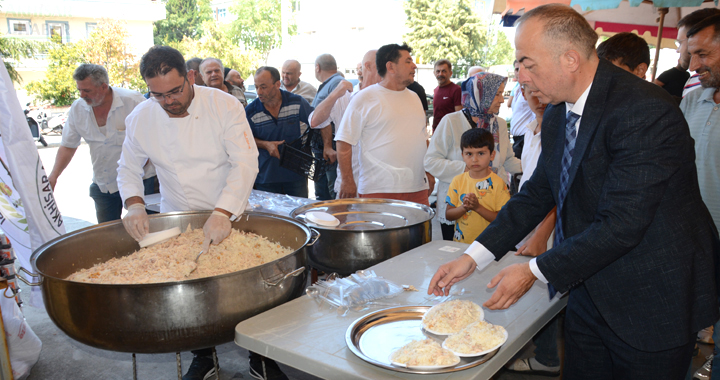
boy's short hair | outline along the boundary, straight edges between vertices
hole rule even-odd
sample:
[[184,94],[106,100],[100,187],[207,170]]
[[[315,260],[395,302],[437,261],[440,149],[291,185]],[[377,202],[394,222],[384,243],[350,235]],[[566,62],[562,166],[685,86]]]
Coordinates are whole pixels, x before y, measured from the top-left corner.
[[623,32],[617,34],[602,42],[597,48],[597,52],[598,56],[612,62],[616,60],[620,60],[620,64],[627,66],[631,70],[635,70],[636,67],[642,63],[650,66],[650,50],[647,42],[636,34],[628,32]]
[[493,152],[495,146],[495,142],[492,133],[485,129],[481,128],[471,128],[471,129],[463,133],[461,137],[461,149],[472,148],[477,148],[488,147],[489,152]]

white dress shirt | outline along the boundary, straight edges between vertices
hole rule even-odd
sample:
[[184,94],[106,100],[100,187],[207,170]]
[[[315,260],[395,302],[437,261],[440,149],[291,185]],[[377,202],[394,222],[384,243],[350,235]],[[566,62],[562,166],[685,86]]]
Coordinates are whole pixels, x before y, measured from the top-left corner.
[[[72,105],[62,135],[61,146],[76,149],[81,143],[81,138],[85,140],[89,147],[93,171],[93,181],[103,193],[114,193],[118,191],[117,176],[118,161],[120,157],[126,129],[125,120],[135,107],[146,100],[139,92],[121,88],[110,87],[112,91],[112,103],[107,116],[106,124],[102,127],[98,126],[91,106],[83,99],[77,99]],[[155,169],[150,163],[146,168],[142,178],[148,178],[155,175]]]
[[[496,258],[488,249],[475,240],[465,252],[467,254],[475,261],[478,270],[482,270]],[[592,84],[592,82],[574,104],[566,102],[566,111],[571,111],[580,116],[575,125],[579,137],[579,127],[582,114]],[[534,275],[541,281],[548,284],[548,281],[539,269],[535,258],[532,258],[529,263],[530,268]]]
[[244,210],[258,170],[258,151],[241,104],[232,95],[210,88],[194,86],[194,96],[186,117],[171,119],[156,101],[148,101],[138,106],[127,118],[127,133],[118,167],[118,182],[123,202],[133,196],[143,197],[143,187],[140,178],[141,169],[148,158],[155,164],[161,187],[161,212],[223,209],[238,217]]
[[[313,101],[317,92],[317,89],[309,83],[303,81],[299,81],[297,85],[290,92],[297,95],[301,96],[311,104]],[[287,91],[287,90],[281,81],[281,89]]]
[[518,86],[514,96],[511,109],[512,113],[510,129],[510,133],[514,136],[523,136],[527,128],[527,125],[535,119],[535,115],[530,108],[519,87]]

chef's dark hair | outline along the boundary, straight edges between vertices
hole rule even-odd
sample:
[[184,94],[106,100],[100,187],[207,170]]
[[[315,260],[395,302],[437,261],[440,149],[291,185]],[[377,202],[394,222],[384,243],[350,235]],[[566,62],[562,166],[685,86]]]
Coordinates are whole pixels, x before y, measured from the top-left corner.
[[260,73],[264,71],[268,71],[270,73],[273,80],[273,84],[278,82],[280,79],[280,75],[279,71],[275,68],[270,66],[263,66],[259,68],[258,68],[255,74],[255,75],[259,75]]
[[706,18],[696,24],[691,28],[687,32],[687,38],[690,38],[704,29],[713,26],[713,40],[716,42],[720,41],[720,14],[714,16]]
[[168,46],[163,46],[157,45],[152,47],[142,56],[140,64],[140,72],[144,80],[147,82],[147,79],[156,77],[160,75],[165,75],[175,69],[181,77],[185,77],[187,73],[186,64],[182,54],[177,50]]
[[461,139],[461,149],[472,148],[478,148],[487,147],[490,153],[492,153],[494,149],[495,145],[493,134],[487,130],[482,128],[471,128],[462,134]]

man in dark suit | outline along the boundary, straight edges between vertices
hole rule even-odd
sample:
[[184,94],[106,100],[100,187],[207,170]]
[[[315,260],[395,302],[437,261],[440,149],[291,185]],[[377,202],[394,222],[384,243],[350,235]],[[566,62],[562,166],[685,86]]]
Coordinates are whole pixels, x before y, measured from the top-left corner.
[[527,91],[549,105],[543,119],[542,153],[533,176],[499,213],[497,217],[461,257],[440,267],[431,282],[427,293],[448,293],[450,286],[508,252],[557,204],[558,212],[555,247],[526,264],[507,266],[487,286],[498,288],[484,306],[493,309],[508,308],[527,292],[537,278],[550,284],[549,291],[569,292],[565,329],[565,379],[682,379],[688,367],[697,331],[718,319],[716,270],[718,247],[717,232],[699,193],[693,143],[682,115],[667,92],[598,58],[594,47],[598,37],[584,18],[568,6],[553,4],[535,8],[520,18],[516,34],[516,57],[521,64],[519,79]]

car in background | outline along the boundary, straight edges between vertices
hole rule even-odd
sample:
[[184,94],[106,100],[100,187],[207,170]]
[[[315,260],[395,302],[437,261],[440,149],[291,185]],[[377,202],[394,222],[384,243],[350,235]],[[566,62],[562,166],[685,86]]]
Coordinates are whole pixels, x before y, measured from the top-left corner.
[[[257,93],[254,91],[245,91],[244,93],[247,103],[249,104],[255,100],[256,98],[257,100]],[[253,87],[254,89],[254,84]]]

